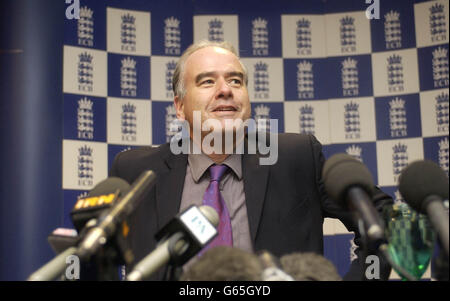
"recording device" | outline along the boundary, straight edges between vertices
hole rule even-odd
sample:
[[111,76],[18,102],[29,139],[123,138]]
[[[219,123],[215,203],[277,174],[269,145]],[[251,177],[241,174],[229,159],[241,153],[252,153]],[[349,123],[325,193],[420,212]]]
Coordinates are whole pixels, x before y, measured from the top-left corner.
[[415,210],[420,213],[426,214],[429,218],[431,224],[438,234],[442,246],[445,251],[448,259],[449,255],[449,217],[442,200],[448,200],[449,192],[449,179],[445,172],[435,163],[429,160],[423,160],[421,161],[416,161],[407,166],[402,172],[399,179],[399,190],[407,203]]
[[[71,213],[72,221],[76,229],[80,232],[79,241],[82,241],[91,230],[98,225],[100,220],[130,191],[131,187],[125,180],[115,177],[109,177],[95,186],[88,195],[78,200],[75,205]],[[82,280],[120,280],[120,275],[118,272],[118,267],[132,262],[133,256],[129,243],[126,239],[128,235],[129,229],[127,222],[124,221],[118,224],[118,228],[99,250],[90,256],[82,258],[81,273]]]
[[68,228],[57,228],[49,235],[47,239],[51,247],[56,254],[58,254],[64,251],[68,248],[71,247],[76,246],[76,245],[78,241],[78,234],[76,230]]
[[300,252],[283,255],[280,259],[282,270],[292,276],[295,281],[343,281],[337,270],[334,264],[323,256],[315,253],[310,252],[298,253]]
[[206,251],[199,259],[186,268],[180,278],[180,281],[260,281],[264,280],[263,277],[264,266],[260,259],[256,254],[237,248],[223,245],[219,245]]
[[262,277],[262,281],[294,281],[294,278],[283,270],[281,266],[280,260],[269,252],[265,250],[258,252],[258,256],[263,268]]
[[77,246],[81,238],[85,233],[89,226],[85,227],[89,220],[94,227],[95,223],[100,214],[112,206],[116,200],[130,189],[130,185],[122,179],[112,177],[104,180],[99,183],[88,193],[87,197],[79,199],[76,203],[71,213],[72,221],[77,230],[59,228],[55,230],[48,236],[48,240],[52,248],[58,255],[48,263],[28,277],[28,281],[46,281],[53,280],[62,274],[66,266],[66,258],[71,255],[75,255],[77,251]]
[[[121,198],[117,202],[110,210],[100,215],[96,221],[96,225],[88,231],[79,245],[77,253],[81,260],[87,260],[101,248],[107,241],[110,237],[114,235],[118,227],[125,219],[136,207],[145,194],[154,186],[156,177],[155,173],[150,170],[143,172],[134,182],[129,191]],[[119,193],[120,189],[116,189],[115,194]]]
[[364,164],[349,155],[341,153],[342,154],[336,154],[326,161],[323,170],[323,177],[326,190],[329,196],[345,208],[356,211],[363,222],[366,234],[370,241],[376,249],[382,244],[386,242],[384,235],[384,226],[375,208],[372,203],[372,195],[374,190],[374,186],[372,176],[370,172]]
[[418,280],[393,260],[390,255],[388,249],[388,243],[384,233],[384,225],[375,208],[372,203],[372,195],[374,191],[374,186],[372,176],[370,172],[364,164],[349,155],[341,153],[342,154],[336,154],[326,161],[323,170],[323,177],[326,190],[330,197],[336,201],[344,207],[356,212],[360,217],[359,221],[361,234],[365,234],[367,239],[368,247],[380,252],[383,256],[396,271],[407,279],[413,281]]
[[202,207],[191,206],[174,218],[154,236],[160,242],[156,249],[138,263],[127,277],[128,281],[136,281],[145,280],[164,265],[168,263],[174,266],[181,266],[196,254],[214,238],[217,234],[216,228],[219,222],[219,218],[217,213],[211,206],[200,206]]
[[[116,232],[120,225],[124,226],[123,223],[125,219],[135,208],[142,197],[153,185],[156,177],[153,171],[145,171],[141,175],[131,186],[123,180],[119,178],[111,177],[101,182],[94,187],[87,197],[77,201],[74,208],[71,213],[74,225],[80,233],[78,237],[73,237],[73,235],[63,235],[59,232],[53,233],[49,236],[49,241],[54,250],[61,253],[41,268],[29,276],[28,280],[35,281],[46,281],[53,280],[62,274],[66,266],[66,258],[71,255],[77,255],[82,261],[88,261],[94,254],[98,252],[100,247],[104,246]],[[125,253],[126,248],[123,245],[123,239],[115,239],[114,244],[119,244],[119,252]],[[132,261],[132,254],[121,254],[127,263]],[[68,247],[63,252],[61,246]],[[121,232],[129,231],[124,227]],[[125,233],[121,233],[117,237]]]
[[[112,207],[118,199],[124,196],[130,190],[131,186],[123,179],[116,177],[110,177],[99,183],[84,197],[77,200],[71,212],[71,219],[76,230],[79,232],[83,229],[88,221],[99,218],[100,215]],[[117,195],[116,194],[117,189],[119,191]]]

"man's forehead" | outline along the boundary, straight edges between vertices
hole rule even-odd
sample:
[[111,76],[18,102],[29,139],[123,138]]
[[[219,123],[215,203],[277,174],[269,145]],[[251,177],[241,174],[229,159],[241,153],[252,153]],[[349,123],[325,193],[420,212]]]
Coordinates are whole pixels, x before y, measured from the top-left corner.
[[208,46],[200,48],[192,53],[191,55],[196,53],[197,52],[209,52],[221,54],[230,54],[235,55],[229,50],[218,46],[214,46],[210,45],[212,46]]
[[208,58],[204,56],[210,55],[215,56],[220,56],[224,58],[229,58],[229,59],[238,61],[238,59],[236,55],[232,52],[224,48],[219,47],[215,46],[206,46],[208,47],[201,48],[195,51],[191,54],[189,56],[187,59],[186,64],[190,61],[204,61]]
[[[194,77],[201,73],[210,72],[215,72],[219,71],[217,68],[223,69],[222,72],[243,72],[243,70],[236,55],[229,51],[223,48],[213,46],[209,46],[198,50],[189,56],[186,62],[186,69],[189,73],[193,73]],[[215,57],[215,55],[219,55],[219,58]],[[207,55],[209,54],[213,57]]]
[[217,77],[222,75],[227,78],[230,77],[238,77],[242,79],[244,78],[244,76],[243,72],[239,71],[231,71],[219,72],[213,71],[211,72],[199,72],[199,73],[195,75],[195,82],[198,82],[205,78],[212,77],[212,78]]

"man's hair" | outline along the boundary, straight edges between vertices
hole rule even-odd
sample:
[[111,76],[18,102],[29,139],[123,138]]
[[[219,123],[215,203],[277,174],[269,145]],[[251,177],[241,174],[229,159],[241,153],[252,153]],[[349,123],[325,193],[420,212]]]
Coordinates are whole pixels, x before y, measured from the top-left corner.
[[222,42],[216,42],[205,40],[201,40],[189,46],[183,53],[178,61],[173,75],[172,84],[173,91],[175,96],[177,96],[181,99],[183,99],[186,93],[184,80],[185,66],[186,61],[189,56],[196,51],[208,47],[217,47],[225,49],[231,52],[237,57],[240,64],[244,72],[244,82],[247,87],[248,81],[247,70],[245,66],[241,61],[239,55],[235,49],[232,44],[226,41]]
[[315,253],[308,252],[304,253],[294,253],[285,255],[280,258],[280,260],[283,270],[290,275],[297,281],[341,281],[342,279],[332,262],[327,259],[323,256]]
[[258,257],[253,254],[240,249],[227,246],[217,246],[207,251],[183,273],[179,280],[182,281],[261,281],[262,277],[263,267]]

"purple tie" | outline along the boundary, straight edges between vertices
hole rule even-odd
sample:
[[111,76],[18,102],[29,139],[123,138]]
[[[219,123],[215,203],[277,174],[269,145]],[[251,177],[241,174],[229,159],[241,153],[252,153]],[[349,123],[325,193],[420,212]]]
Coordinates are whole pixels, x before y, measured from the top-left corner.
[[231,223],[229,213],[223,198],[220,192],[219,187],[220,180],[223,175],[226,171],[228,167],[225,165],[215,165],[215,164],[209,167],[210,173],[210,183],[204,195],[203,200],[203,205],[207,205],[213,207],[217,212],[219,216],[218,235],[203,249],[201,253],[203,253],[208,249],[221,245],[232,246],[233,244]]

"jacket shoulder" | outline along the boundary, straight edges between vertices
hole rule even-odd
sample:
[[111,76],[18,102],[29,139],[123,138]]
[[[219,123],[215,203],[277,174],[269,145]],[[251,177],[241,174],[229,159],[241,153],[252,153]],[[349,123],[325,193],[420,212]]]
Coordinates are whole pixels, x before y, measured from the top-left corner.
[[164,168],[164,157],[167,150],[165,145],[155,147],[151,146],[145,147],[141,147],[124,151],[119,153],[115,157],[108,175],[122,178],[131,183],[145,170],[150,170],[159,171]]
[[278,134],[278,138],[279,150],[281,156],[283,154],[288,156],[291,155],[299,156],[300,155],[309,155],[313,152],[321,152],[321,145],[319,141],[312,135],[308,134],[286,133]]

